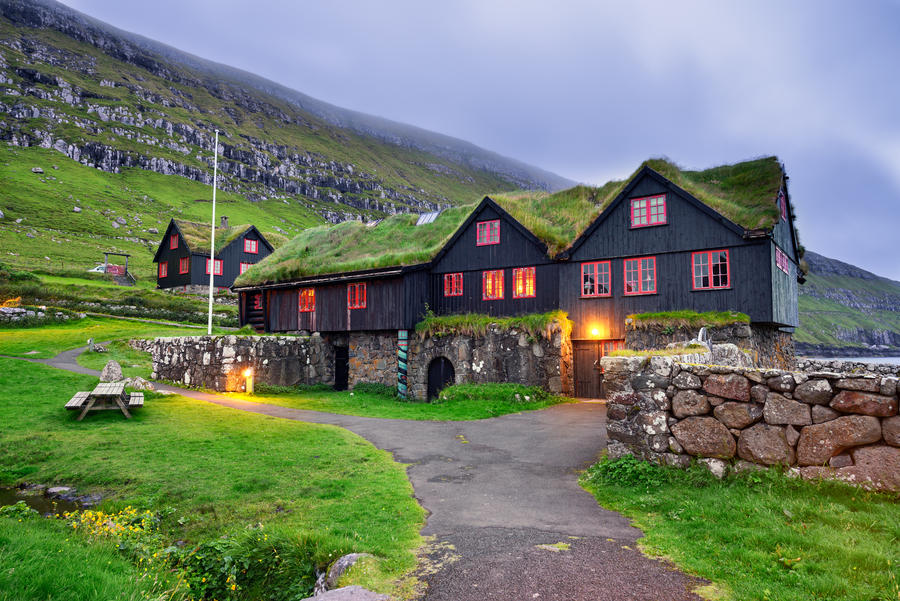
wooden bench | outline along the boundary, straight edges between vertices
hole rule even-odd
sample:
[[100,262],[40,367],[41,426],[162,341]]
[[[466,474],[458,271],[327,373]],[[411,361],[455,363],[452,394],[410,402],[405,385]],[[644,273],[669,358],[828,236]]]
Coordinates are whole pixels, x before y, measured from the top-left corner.
[[131,392],[129,396],[128,405],[129,408],[139,408],[143,406],[144,402],[144,396],[143,392]]
[[66,409],[73,410],[77,410],[82,408],[82,407],[87,401],[91,393],[87,391],[80,391],[75,394],[67,403],[65,406]]

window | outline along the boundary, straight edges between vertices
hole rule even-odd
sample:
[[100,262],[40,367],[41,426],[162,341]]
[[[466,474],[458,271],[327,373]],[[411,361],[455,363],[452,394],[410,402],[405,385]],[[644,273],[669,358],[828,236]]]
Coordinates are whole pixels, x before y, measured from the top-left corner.
[[167,262],[160,262],[158,265],[158,276],[159,278],[163,278],[167,277]]
[[246,238],[244,240],[244,252],[254,254],[258,254],[258,240]]
[[170,237],[170,249],[177,249],[178,247],[178,234],[171,234]]
[[315,288],[306,288],[299,291],[299,312],[315,312]]
[[[223,269],[222,260],[216,259],[214,265],[214,275],[222,275]],[[210,259],[206,259],[205,273],[208,274],[210,273]]]
[[348,284],[348,307],[351,309],[362,309],[366,308],[366,283]]
[[643,257],[645,258],[626,259],[624,262],[624,295],[651,294],[656,293],[656,276],[655,257]]
[[239,273],[242,274],[244,273],[251,268],[253,264],[251,263],[241,262],[240,265],[240,269]]
[[261,293],[253,294],[253,310],[262,310],[262,297]]
[[729,254],[727,250],[719,250],[717,251],[705,251],[692,253],[693,290],[730,288]]
[[182,257],[179,261],[179,274],[187,274],[190,270],[190,257]]
[[666,207],[666,195],[657,195],[648,197],[633,199],[631,201],[631,227],[635,228],[655,225],[659,225],[667,223]]
[[783,189],[781,189],[778,194],[777,201],[780,211],[782,220],[787,220],[787,206],[786,197]]
[[581,271],[581,293],[582,297],[590,297],[611,296],[610,265],[610,261],[601,261],[599,262],[583,263]]
[[529,267],[525,268],[513,268],[513,298],[530,298],[535,297],[536,293],[535,279],[535,267]]
[[790,261],[788,257],[780,248],[776,247],[776,251],[775,255],[777,267],[785,273],[789,275],[790,273]]
[[500,240],[499,232],[500,228],[500,220],[493,220],[491,221],[478,222],[476,225],[477,228],[476,233],[476,242],[477,246],[499,244]]
[[463,291],[463,280],[462,273],[444,274],[444,297],[461,296]]
[[496,300],[503,299],[504,278],[504,274],[503,270],[483,271],[483,300]]

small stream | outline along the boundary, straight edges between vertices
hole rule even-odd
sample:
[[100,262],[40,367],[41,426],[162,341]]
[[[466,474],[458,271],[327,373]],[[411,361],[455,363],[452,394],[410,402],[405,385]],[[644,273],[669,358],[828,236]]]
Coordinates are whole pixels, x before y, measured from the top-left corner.
[[20,501],[24,501],[28,506],[37,511],[42,515],[52,515],[75,511],[82,509],[81,505],[75,501],[49,497],[44,495],[42,490],[32,490],[13,488],[0,487],[0,506],[13,505]]

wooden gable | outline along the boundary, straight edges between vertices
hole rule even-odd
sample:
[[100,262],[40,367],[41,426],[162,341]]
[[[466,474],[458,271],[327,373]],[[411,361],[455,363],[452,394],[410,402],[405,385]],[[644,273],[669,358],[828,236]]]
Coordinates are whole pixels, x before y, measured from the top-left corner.
[[178,235],[178,249],[174,249],[179,252],[185,249],[190,250],[185,240],[173,219],[171,219],[165,231],[154,255],[153,262],[158,262],[171,251],[170,246],[170,235]]

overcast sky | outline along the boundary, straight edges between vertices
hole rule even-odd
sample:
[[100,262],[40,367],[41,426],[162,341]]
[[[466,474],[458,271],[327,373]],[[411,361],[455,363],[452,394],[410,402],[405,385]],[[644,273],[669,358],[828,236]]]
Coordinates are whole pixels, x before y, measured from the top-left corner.
[[686,168],[700,168],[774,154],[786,165],[801,238],[807,248],[900,281],[900,1],[684,2],[615,2],[551,0],[378,1],[166,0],[127,3],[120,0],[64,0],[67,5],[112,24],[209,59],[250,71],[325,101],[455,136],[579,181],[597,184],[629,175],[646,157],[665,155]]

